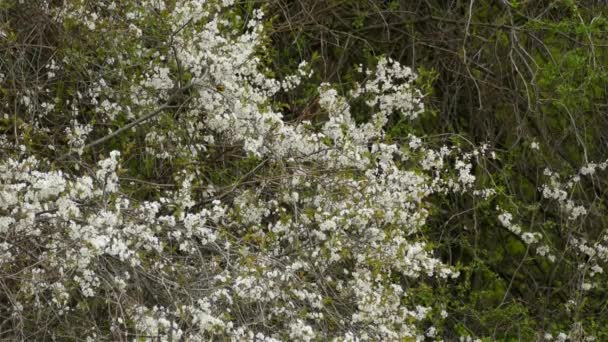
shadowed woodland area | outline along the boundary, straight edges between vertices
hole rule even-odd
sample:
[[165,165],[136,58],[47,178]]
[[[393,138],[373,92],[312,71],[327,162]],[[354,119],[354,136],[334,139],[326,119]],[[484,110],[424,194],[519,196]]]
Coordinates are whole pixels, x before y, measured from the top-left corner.
[[[450,298],[455,314],[445,322],[447,330],[500,339],[520,338],[525,340],[542,338],[532,332],[553,325],[568,326],[573,318],[591,326],[604,326],[606,292],[603,286],[583,305],[572,311],[563,311],[564,305],[576,286],[576,262],[549,265],[532,258],[524,244],[497,226],[493,211],[496,204],[517,210],[527,225],[537,226],[563,249],[571,236],[595,240],[606,232],[606,180],[602,176],[585,183],[571,196],[593,204],[588,217],[578,225],[562,231],[554,207],[537,204],[543,196],[537,187],[545,167],[573,174],[582,164],[605,158],[608,139],[608,73],[608,28],[605,15],[608,8],[604,1],[429,1],[272,1],[266,12],[273,14],[269,37],[274,51],[270,58],[273,71],[286,69],[284,61],[304,59],[316,61],[317,78],[349,87],[355,65],[372,62],[379,55],[389,56],[417,70],[429,113],[413,127],[396,122],[389,130],[392,138],[398,139],[414,132],[430,140],[447,139],[457,143],[488,143],[501,157],[478,167],[478,177],[486,184],[499,187],[499,196],[488,204],[452,198],[440,199],[447,208],[428,231],[440,243],[441,257],[464,267],[462,283],[440,295]],[[298,103],[296,98],[283,99],[293,110],[294,117],[319,114],[312,103]],[[529,148],[535,141],[540,145],[539,150]],[[583,336],[576,336],[571,340],[583,340]]]

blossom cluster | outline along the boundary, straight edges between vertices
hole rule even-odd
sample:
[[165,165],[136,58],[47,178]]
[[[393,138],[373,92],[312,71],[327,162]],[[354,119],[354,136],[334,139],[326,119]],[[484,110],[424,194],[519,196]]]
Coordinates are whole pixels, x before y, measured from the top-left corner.
[[[225,196],[220,184],[204,179],[210,169],[194,166],[175,174],[173,190],[160,191],[148,201],[130,197],[125,191],[130,183],[121,180],[124,151],[111,151],[94,165],[81,168],[81,162],[59,169],[24,146],[19,154],[0,163],[0,178],[0,267],[3,277],[20,273],[17,289],[9,294],[13,326],[34,325],[38,316],[68,322],[71,317],[94,321],[96,303],[101,299],[110,310],[106,329],[95,325],[63,326],[59,322],[52,330],[87,336],[93,339],[158,336],[161,340],[227,338],[234,340],[393,340],[424,335],[428,329],[419,330],[432,308],[406,305],[408,289],[404,284],[422,282],[431,277],[456,278],[458,273],[435,258],[425,242],[415,238],[426,221],[425,197],[448,188],[443,182],[433,182],[434,175],[416,172],[403,167],[410,154],[398,145],[385,143],[383,128],[392,114],[414,118],[422,112],[421,95],[412,85],[415,76],[410,69],[388,59],[380,60],[376,73],[354,93],[344,97],[328,84],[321,85],[319,104],[329,119],[320,125],[305,121],[296,125],[283,120],[283,114],[273,109],[271,97],[294,89],[308,73],[305,62],[283,82],[264,76],[256,52],[262,41],[261,11],[247,21],[225,15],[230,2],[180,1],[170,8],[157,1],[145,1],[136,7],[105,1],[95,8],[74,2],[47,10],[54,20],[76,23],[92,34],[113,25],[124,27],[127,37],[103,37],[137,56],[148,56],[149,62],[137,65],[123,52],[109,53],[99,62],[113,71],[77,90],[64,107],[43,96],[23,95],[22,106],[36,118],[36,128],[45,133],[45,119],[60,107],[69,109],[65,140],[48,145],[51,150],[85,156],[90,138],[112,133],[112,123],[123,119],[135,121],[174,97],[175,88],[190,88],[171,123],[163,112],[131,130],[145,134],[145,155],[160,160],[188,159],[202,162],[213,159],[225,144],[236,146],[234,162],[253,160],[253,182],[236,181]],[[163,14],[168,40],[151,47],[138,42],[152,30],[148,25],[157,13]],[[369,122],[357,125],[351,115],[351,100],[368,96],[367,105],[378,113]],[[78,55],[49,60],[47,77],[52,79],[68,72]],[[464,164],[459,176],[449,182],[457,188],[465,188],[472,181]],[[440,160],[456,151],[435,152]],[[240,23],[245,31],[230,29]],[[124,96],[125,83],[131,97]],[[87,114],[93,108],[94,120]]]
[[[439,258],[424,233],[432,212],[431,197],[466,194],[488,201],[497,190],[476,188],[475,162],[489,152],[485,144],[467,151],[452,145],[434,147],[412,134],[404,144],[387,139],[385,127],[393,115],[413,120],[424,113],[423,94],[415,87],[416,73],[390,58],[380,58],[374,70],[361,71],[366,78],[347,92],[324,82],[318,86],[318,104],[325,120],[290,122],[277,107],[274,99],[297,88],[311,74],[305,62],[282,81],[268,76],[260,56],[265,41],[262,11],[255,10],[245,19],[230,1],[195,0],[122,2],[105,0],[92,5],[78,0],[41,8],[49,19],[82,39],[82,45],[107,47],[83,58],[84,51],[51,57],[44,67],[49,89],[23,91],[18,106],[32,121],[31,134],[47,140],[41,148],[21,137],[0,136],[5,151],[0,160],[0,279],[11,286],[0,298],[10,305],[7,323],[15,337],[44,323],[53,338],[72,337],[113,340],[152,338],[160,340],[315,341],[437,340],[441,334],[430,318],[447,318],[444,303],[421,303],[409,293],[430,282],[456,282],[460,271]],[[600,265],[608,260],[607,246],[573,238],[577,252],[589,256],[590,277],[604,272]],[[586,215],[584,207],[574,205],[556,178],[542,190],[544,198],[562,201],[572,221]],[[499,210],[498,218],[502,225],[529,245],[542,243],[544,234],[523,231],[508,212]],[[62,104],[54,81],[73,72],[83,77]],[[366,122],[355,121],[359,102],[372,114]],[[589,175],[606,164],[589,165],[579,173]],[[555,259],[548,246],[541,245],[536,253]],[[66,125],[51,135],[55,120]],[[140,185],[155,189],[149,193],[138,192]],[[151,172],[145,164],[162,165]],[[84,62],[91,70],[76,69]]]

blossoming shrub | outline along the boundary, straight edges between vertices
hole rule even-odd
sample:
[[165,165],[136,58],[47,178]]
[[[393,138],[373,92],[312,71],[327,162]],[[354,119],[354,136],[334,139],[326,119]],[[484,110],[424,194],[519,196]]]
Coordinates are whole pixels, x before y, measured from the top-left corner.
[[[425,112],[421,94],[414,85],[416,74],[389,58],[380,58],[373,70],[360,70],[362,81],[343,94],[329,84],[318,84],[318,103],[325,118],[313,121],[288,121],[274,99],[297,88],[312,72],[305,62],[294,69],[293,75],[282,80],[272,79],[260,60],[265,38],[261,11],[253,10],[250,17],[242,17],[233,1],[70,1],[9,2],[2,13],[23,23],[9,22],[1,33],[10,44],[1,73],[3,97],[0,174],[0,295],[1,337],[10,339],[173,340],[334,340],[338,341],[439,339],[452,333],[441,330],[452,303],[443,295],[432,300],[420,294],[430,288],[449,288],[458,282],[458,268],[441,261],[428,236],[430,215],[438,208],[437,198],[462,195],[490,202],[497,190],[476,186],[475,166],[490,153],[484,145],[465,150],[453,145],[434,147],[411,135],[398,144],[384,132],[391,116],[412,120]],[[538,245],[545,237],[540,232],[518,226],[512,214],[500,207],[496,212],[497,221],[529,246]],[[559,200],[572,221],[586,214],[586,209],[569,200],[557,179],[543,189],[544,197]],[[599,245],[591,247],[579,239],[574,245],[583,253],[603,253]],[[558,253],[543,244],[534,251],[555,261]],[[593,274],[601,274],[605,256],[588,265]],[[362,107],[372,114],[362,123],[352,119]],[[39,30],[53,38],[28,34],[28,28]],[[49,39],[50,48],[35,39]],[[604,163],[588,167],[605,169]]]

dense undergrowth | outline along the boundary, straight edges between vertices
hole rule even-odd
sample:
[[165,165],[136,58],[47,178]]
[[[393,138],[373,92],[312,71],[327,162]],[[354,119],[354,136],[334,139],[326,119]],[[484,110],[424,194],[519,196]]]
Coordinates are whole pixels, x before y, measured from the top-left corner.
[[514,340],[601,341],[607,338],[605,265],[608,259],[605,200],[607,76],[605,7],[594,1],[285,1],[179,0],[113,1],[9,1],[0,2],[0,340],[189,340],[315,341]]

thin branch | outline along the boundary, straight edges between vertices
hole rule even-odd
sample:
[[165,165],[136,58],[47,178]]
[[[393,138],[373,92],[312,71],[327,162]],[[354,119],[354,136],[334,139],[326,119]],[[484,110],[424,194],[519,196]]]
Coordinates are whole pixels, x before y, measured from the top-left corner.
[[[160,107],[154,111],[148,114],[138,118],[126,125],[111,133],[88,144],[83,147],[82,150],[85,150],[105,142],[115,137],[123,132],[132,128],[160,114],[165,110],[170,108],[174,108],[183,106],[183,104],[177,105],[171,104],[174,100],[182,94],[186,90],[193,87],[191,86],[195,85],[191,83],[174,92],[174,94]],[[76,151],[72,151],[67,154],[63,157],[69,156]]]

